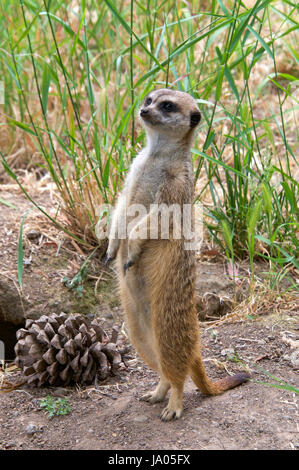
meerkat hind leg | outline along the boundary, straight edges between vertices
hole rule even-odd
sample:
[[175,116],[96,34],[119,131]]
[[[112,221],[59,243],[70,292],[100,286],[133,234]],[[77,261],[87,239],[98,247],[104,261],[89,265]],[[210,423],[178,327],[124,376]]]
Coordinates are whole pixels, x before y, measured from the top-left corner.
[[141,400],[146,401],[152,404],[163,401],[166,397],[167,393],[170,388],[170,384],[162,375],[159,382],[159,383],[155,390],[147,393],[143,395],[140,399]]

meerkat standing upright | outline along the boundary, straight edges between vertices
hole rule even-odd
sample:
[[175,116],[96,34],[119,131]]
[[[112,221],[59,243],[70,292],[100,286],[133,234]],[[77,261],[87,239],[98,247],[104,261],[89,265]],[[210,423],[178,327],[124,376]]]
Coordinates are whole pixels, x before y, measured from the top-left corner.
[[[163,401],[170,388],[170,396],[168,404],[163,410],[161,416],[162,421],[181,417],[184,382],[189,374],[196,386],[207,395],[217,395],[244,382],[250,377],[246,374],[237,374],[213,382],[208,378],[201,358],[198,320],[195,305],[195,258],[194,251],[185,249],[184,236],[179,239],[173,236],[174,224],[173,217],[170,222],[170,231],[168,239],[163,239],[160,235],[153,240],[150,236],[149,230],[152,219],[157,216],[157,207],[163,204],[169,206],[175,204],[182,207],[193,202],[194,182],[190,149],[195,128],[200,120],[201,116],[195,100],[187,93],[165,89],[160,89],[150,93],[146,98],[140,111],[140,115],[147,134],[147,145],[134,160],[126,179],[124,188],[118,200],[112,220],[107,255],[107,262],[115,258],[120,288],[121,300],[126,314],[131,341],[144,361],[160,374],[160,382],[155,390],[141,397],[151,403]],[[130,207],[144,207],[147,213],[135,223]],[[125,227],[127,234],[126,238],[122,238],[117,234],[126,213]]]

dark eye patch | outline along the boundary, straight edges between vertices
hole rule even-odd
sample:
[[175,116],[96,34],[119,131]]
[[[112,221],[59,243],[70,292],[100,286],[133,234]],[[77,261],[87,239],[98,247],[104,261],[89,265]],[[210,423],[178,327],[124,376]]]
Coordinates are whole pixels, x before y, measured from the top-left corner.
[[195,127],[200,122],[201,118],[201,114],[199,112],[195,112],[190,115],[190,124],[191,128]]
[[167,113],[174,112],[178,111],[178,107],[173,103],[169,101],[165,101],[161,103],[160,106],[159,106],[162,111]]
[[145,106],[149,106],[152,102],[152,100],[149,96],[148,98],[146,98],[145,102]]

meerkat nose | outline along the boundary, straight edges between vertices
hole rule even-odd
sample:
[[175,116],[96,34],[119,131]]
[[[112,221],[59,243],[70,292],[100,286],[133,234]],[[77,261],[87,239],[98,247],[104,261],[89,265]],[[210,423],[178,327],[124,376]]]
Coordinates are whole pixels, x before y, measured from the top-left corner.
[[148,110],[144,109],[141,109],[140,111],[140,115],[143,116],[147,114],[148,114]]

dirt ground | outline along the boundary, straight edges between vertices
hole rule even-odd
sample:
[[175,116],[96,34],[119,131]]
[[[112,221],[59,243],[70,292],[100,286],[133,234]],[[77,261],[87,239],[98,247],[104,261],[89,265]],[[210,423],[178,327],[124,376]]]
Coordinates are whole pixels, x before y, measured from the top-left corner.
[[[159,415],[165,404],[150,405],[137,399],[157,383],[157,376],[137,359],[120,377],[114,378],[107,384],[97,389],[93,386],[82,389],[31,389],[26,386],[0,396],[0,449],[109,449],[113,450],[142,449],[170,450],[203,449],[272,449],[290,450],[299,448],[298,417],[298,402],[294,393],[260,384],[254,381],[275,382],[257,370],[252,371],[252,381],[217,397],[204,397],[189,380],[185,386],[183,418],[169,423],[161,422]],[[207,331],[203,331],[203,337],[205,364],[211,376],[216,378],[224,375],[227,371],[218,369],[220,363],[231,372],[242,369],[229,360],[226,351],[233,347],[245,363],[253,364],[256,359],[261,358],[256,365],[294,386],[298,383],[298,375],[284,358],[288,348],[281,338],[286,327],[291,331],[289,322],[285,324],[283,318],[266,321],[226,324],[217,329],[216,338]],[[39,405],[39,399],[49,394],[55,396],[68,396],[72,411],[67,415],[49,419]],[[19,373],[14,373],[8,378],[11,382],[21,380]]]
[[[157,375],[145,366],[132,349],[127,368],[100,386],[32,389],[24,384],[9,392],[0,393],[0,450],[41,449],[79,449],[142,450],[239,449],[294,450],[299,448],[299,423],[298,394],[292,391],[272,387],[261,382],[278,384],[275,378],[283,380],[290,386],[298,389],[299,382],[298,377],[298,313],[293,307],[288,311],[267,315],[260,312],[258,317],[212,324],[201,323],[204,361],[210,376],[216,378],[246,369],[252,373],[251,381],[220,396],[214,397],[204,397],[188,379],[185,388],[183,418],[169,423],[162,422],[158,417],[166,403],[151,405],[139,400],[140,396],[154,387],[158,379]],[[17,242],[21,219],[28,207],[28,202],[19,194],[10,191],[0,191],[0,198],[14,203],[18,210],[1,205],[0,248],[1,252],[0,281],[10,281],[15,287],[20,300],[19,308],[32,317],[46,312],[75,311],[101,317],[107,332],[113,324],[123,325],[123,314],[116,297],[113,273],[104,270],[96,273],[94,265],[90,264],[89,277],[85,282],[83,294],[80,298],[77,291],[68,289],[62,281],[65,276],[71,279],[82,262],[79,248],[66,239],[60,246],[56,228],[52,233],[48,223],[42,221],[36,213],[28,214],[27,222],[24,226],[24,256],[28,261],[24,271],[23,292],[17,290]],[[50,419],[40,406],[40,400],[48,395],[55,397],[67,397],[71,408],[68,414]],[[5,380],[13,385],[22,381],[21,372],[8,364],[8,371],[4,374]],[[217,282],[223,276],[223,263],[210,265],[214,276],[218,269]],[[36,241],[27,237],[26,233],[38,228],[40,232]]]

